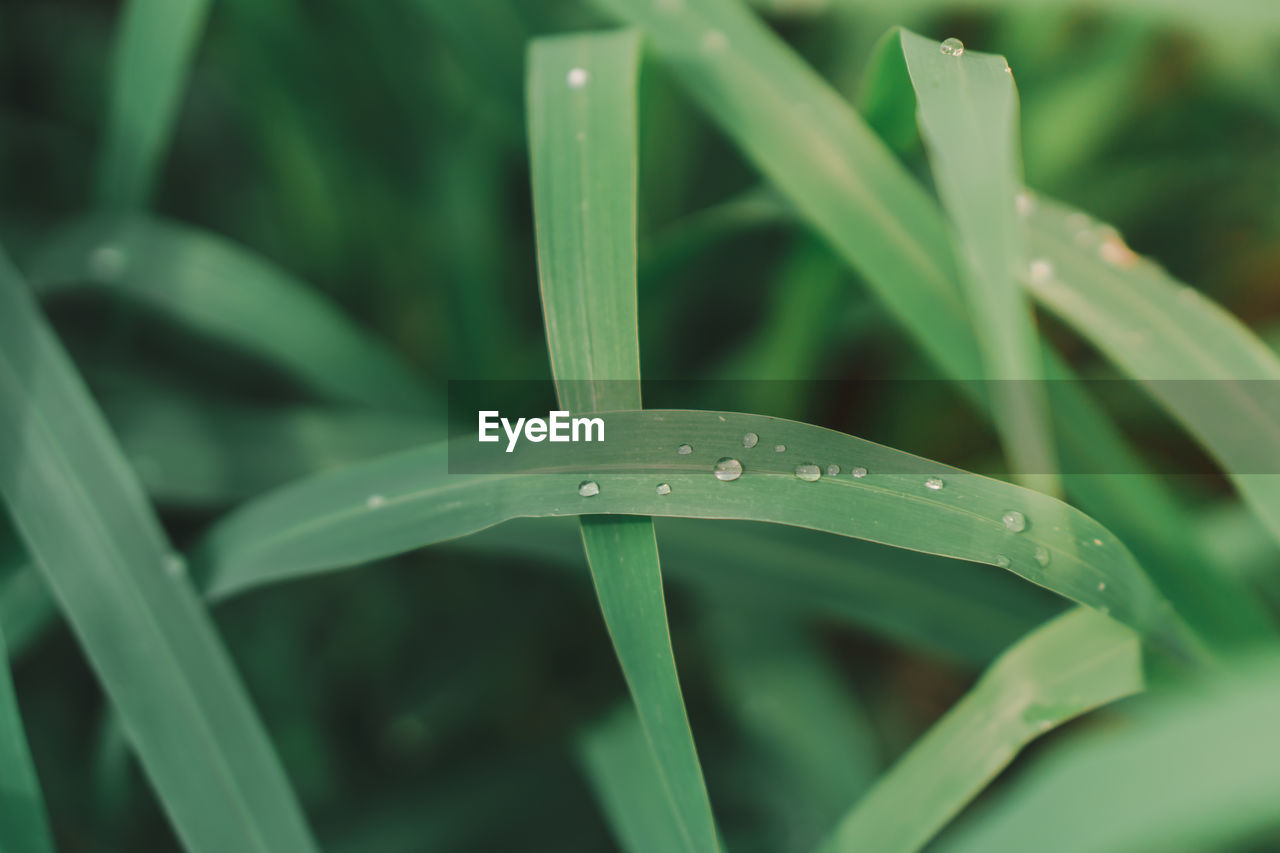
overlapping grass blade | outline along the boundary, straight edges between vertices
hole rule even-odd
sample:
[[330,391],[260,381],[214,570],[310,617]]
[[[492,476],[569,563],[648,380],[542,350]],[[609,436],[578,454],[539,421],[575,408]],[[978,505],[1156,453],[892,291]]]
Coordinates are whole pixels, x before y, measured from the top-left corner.
[[9,652],[0,633],[0,848],[25,853],[52,853],[54,848],[44,808],[43,798],[32,762],[8,664]]
[[[560,405],[573,413],[613,408],[640,408],[640,366],[636,299],[636,91],[639,54],[638,34],[627,31],[535,40],[529,54],[528,91],[529,132],[540,282],[549,353]],[[604,618],[687,851],[719,850],[711,808],[683,702],[668,629],[656,539],[650,519],[613,519],[587,516],[581,522],[585,550]]]
[[0,258],[0,487],[19,533],[39,565],[128,732],[145,770],[180,839],[192,851],[307,851],[313,849],[310,834],[269,741],[203,607],[170,550],[160,526],[100,414],[62,348],[8,261]]
[[[1001,567],[1082,604],[1103,610],[1144,632],[1176,632],[1175,617],[1124,546],[1095,520],[1050,496],[946,466],[830,430],[764,416],[711,412],[653,410],[607,413],[608,443],[541,446],[533,462],[517,447],[504,474],[448,474],[449,446],[440,444],[313,477],[252,501],[217,524],[204,541],[200,560],[210,567],[211,593],[222,595],[265,582],[355,564],[471,533],[515,517],[592,514],[622,514],[753,520],[793,525]],[[746,472],[732,483],[719,480],[712,473],[717,458],[739,457]],[[796,465],[841,465],[842,474],[809,482],[796,477]],[[1026,529],[1016,533],[1002,520],[1011,511],[1022,513]],[[588,478],[598,482],[599,495],[581,496],[577,487]],[[757,447],[743,449],[746,432],[760,436]],[[691,453],[678,454],[677,446],[691,441]],[[860,478],[848,473],[857,466],[869,472]],[[454,451],[462,455],[475,444],[465,442]],[[657,494],[658,483],[669,484],[670,494]],[[943,481],[937,490],[926,485],[930,477]]]
[[1280,358],[1233,316],[1197,292],[1176,282],[1154,264],[1136,255],[1113,230],[1066,206],[1042,198],[1030,216],[1032,251],[1051,265],[1052,274],[1028,278],[1027,285],[1040,301],[1065,319],[1127,373],[1136,379],[1200,441],[1216,460],[1275,537],[1280,538],[1280,476],[1269,471],[1280,455]]
[[[965,316],[943,219],[922,189],[838,95],[736,0],[688,0],[674,15],[671,7],[634,0],[596,0],[622,18],[645,28],[657,53],[676,71],[693,94],[797,210],[861,273],[891,313],[947,377],[970,381],[982,375],[978,345]],[[1216,644],[1275,638],[1275,630],[1246,591],[1230,579],[1204,570],[1182,532],[1191,528],[1156,481],[1131,482],[1134,478],[1072,476],[1067,482],[1080,502],[1109,512],[1131,533],[1158,532],[1143,543],[1153,575],[1202,634]],[[1067,388],[1054,399],[1053,411],[1066,469],[1095,470],[1099,450],[1089,439],[1105,439],[1108,457],[1120,455],[1118,470],[1138,470],[1117,431],[1080,392]],[[1071,377],[1070,370],[1046,349],[1046,375],[1053,380]],[[883,76],[893,84],[892,67]],[[1162,513],[1159,525],[1151,516]]]
[[105,134],[97,175],[97,200],[101,206],[117,208],[145,208],[166,155],[181,96],[210,4],[209,0],[127,0],[118,24],[109,76],[109,94]]
[[1006,651],[966,696],[946,713],[880,780],[842,821],[834,834],[820,849],[826,853],[838,851],[913,851],[921,848],[1004,768],[1029,741],[1077,715],[1145,689],[1139,638],[1132,630],[1101,615],[1078,607],[1045,624]]
[[237,347],[279,368],[313,391],[336,400],[407,411],[440,410],[409,371],[378,341],[357,327],[334,306],[285,271],[215,235],[191,227],[143,215],[103,215],[80,221],[56,233],[28,270],[42,296],[85,285],[103,288],[158,310],[192,330]]
[[1184,695],[1149,700],[1152,706],[1132,713],[1130,724],[1075,738],[1026,772],[991,807],[939,849],[950,851],[1036,850],[1051,853],[1085,850],[1194,849],[1249,849],[1252,834],[1277,829],[1276,803],[1280,801],[1280,741],[1276,736],[1276,708],[1280,707],[1280,661],[1273,656],[1238,667],[1227,677]]
[[628,853],[649,853],[653,851],[673,851],[687,848],[687,840],[673,813],[664,781],[656,766],[646,733],[634,708],[623,705],[583,732],[577,739],[577,753],[599,803],[621,848]]
[[1050,493],[1059,491],[1056,456],[1044,390],[1040,347],[1029,304],[1017,280],[1026,264],[1026,242],[1015,204],[1022,184],[1018,134],[1018,102],[1008,64],[999,56],[949,47],[902,29],[898,36],[919,106],[918,119],[941,200],[953,226],[964,291],[990,385],[992,414],[1016,480]]

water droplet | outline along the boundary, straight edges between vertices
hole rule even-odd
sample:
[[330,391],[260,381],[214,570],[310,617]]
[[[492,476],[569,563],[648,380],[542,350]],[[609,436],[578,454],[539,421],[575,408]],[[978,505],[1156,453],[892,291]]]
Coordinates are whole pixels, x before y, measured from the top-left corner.
[[735,458],[727,457],[723,457],[716,462],[713,470],[715,477],[719,480],[727,482],[738,479],[743,474],[743,468],[741,462]]
[[867,474],[867,469],[863,467],[856,467],[851,470],[851,475],[855,478],[864,478]]
[[995,565],[1001,568],[1008,568],[1011,564],[1010,558],[1003,554],[997,554],[995,558]]
[[786,446],[783,444],[777,444],[774,449],[776,453],[781,453],[786,451]]
[[759,436],[753,432],[749,432],[743,436],[742,444],[744,448],[749,449],[755,447],[759,440]]
[[1016,510],[1007,510],[1002,516],[1002,522],[1005,528],[1010,531],[1015,533],[1024,531],[1026,527],[1026,520],[1024,515],[1020,512]]
[[599,494],[600,488],[597,482],[589,480],[580,483],[578,487],[578,492],[581,497],[591,497]]
[[385,503],[385,498],[380,494],[371,494],[366,500],[365,504],[368,509],[376,509],[382,507]]
[[1012,74],[1012,69],[1010,65],[1006,62],[1006,63],[1003,70],[1006,73]]
[[954,56],[958,57],[962,55],[965,49],[962,41],[956,38],[952,37],[943,41],[940,45],[940,52],[945,55]]
[[1104,581],[1100,581],[1097,586],[1097,590],[1100,592],[1106,591],[1107,585]]
[[112,281],[118,278],[124,271],[127,265],[127,255],[118,247],[108,244],[96,248],[91,254],[89,260],[90,271],[93,276],[104,281]]
[[1042,567],[1047,567],[1051,561],[1050,553],[1044,546],[1037,546],[1034,552],[1034,557],[1037,563]]
[[1023,190],[1017,194],[1015,201],[1016,209],[1019,216],[1023,218],[1029,217],[1035,208],[1035,199],[1029,191]]
[[167,574],[175,578],[183,576],[186,572],[186,562],[184,558],[180,553],[175,552],[171,552],[164,558],[164,568]]
[[1093,544],[1097,546],[1101,546],[1105,543],[1102,542],[1104,541],[1099,538],[1095,538],[1094,540],[1093,538]]
[[1049,282],[1053,278],[1054,270],[1053,266],[1047,259],[1035,259],[1030,262],[1029,269],[1030,280],[1034,283],[1041,284]]
[[938,491],[944,488],[944,482],[941,478],[935,477],[930,477],[925,482],[926,489],[927,488],[934,491]]
[[826,469],[826,474],[829,476],[837,476],[841,470],[839,465],[834,463],[828,465]]
[[575,67],[568,72],[566,79],[569,87],[575,89],[581,89],[585,87],[589,81],[590,77],[589,73],[586,69],[579,67]]
[[796,477],[807,482],[813,482],[818,480],[822,477],[821,469],[815,464],[806,463],[796,466],[795,471]]
[[692,447],[689,443],[685,443],[678,446],[677,451],[678,455],[689,455],[692,451]]
[[729,42],[727,36],[722,32],[716,29],[712,29],[705,32],[701,39],[700,46],[702,51],[706,54],[712,55],[722,53],[728,48]]
[[666,483],[657,484],[656,491],[657,495],[662,496],[670,494],[672,490],[670,485]]

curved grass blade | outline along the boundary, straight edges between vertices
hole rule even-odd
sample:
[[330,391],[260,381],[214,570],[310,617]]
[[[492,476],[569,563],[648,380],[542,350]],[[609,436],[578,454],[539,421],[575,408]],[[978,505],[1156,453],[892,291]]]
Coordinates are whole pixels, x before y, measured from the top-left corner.
[[205,610],[170,551],[164,533],[74,367],[7,260],[0,258],[0,487],[22,539],[45,576],[89,660],[123,722],[156,793],[186,848],[195,851],[308,851],[314,849],[308,829],[268,739]]
[[[843,101],[791,49],[734,0],[686,0],[679,12],[640,0],[596,0],[622,18],[645,27],[658,54],[681,76],[693,94],[790,202],[863,276],[891,313],[946,376],[963,381],[982,376],[977,340],[966,321],[944,222],[921,188]],[[1166,531],[1143,542],[1144,557],[1152,553],[1151,570],[1178,608],[1214,644],[1275,639],[1276,632],[1246,589],[1206,570],[1181,532],[1191,528],[1168,495],[1151,504],[1133,499],[1161,494],[1159,481],[1130,482],[1128,478],[1075,476],[1069,482],[1081,503],[1114,513],[1127,532]],[[1066,466],[1090,469],[1098,451],[1084,436],[1108,438],[1107,450],[1128,457],[1117,470],[1138,470],[1121,437],[1081,393],[1069,392],[1053,401]],[[1045,349],[1046,374],[1052,378],[1072,376],[1064,364]],[[1159,526],[1149,516],[1165,512]],[[1238,604],[1243,618],[1231,616]]]
[[36,853],[52,853],[54,847],[45,812],[43,798],[30,754],[8,664],[9,652],[0,633],[0,849]]
[[623,705],[577,737],[578,757],[621,848],[628,853],[681,850],[687,846],[687,838],[674,817],[664,779],[657,766],[644,728],[634,708]]
[[[754,520],[804,527],[918,551],[999,566],[1076,602],[1106,611],[1142,632],[1159,634],[1178,646],[1176,618],[1124,546],[1096,521],[1052,497],[818,427],[756,415],[694,411],[652,410],[607,413],[608,443],[541,446],[534,463],[517,447],[504,474],[448,474],[449,447],[439,444],[310,478],[252,501],[216,525],[203,543],[199,560],[210,568],[210,592],[217,596],[273,580],[347,566],[472,533],[514,517],[615,514]],[[839,465],[844,473],[810,482],[796,476],[797,464]],[[717,458],[740,458],[745,473],[727,483],[712,475]],[[580,496],[578,485],[588,478],[598,482],[599,494]],[[759,435],[758,446],[743,449],[745,433]],[[855,466],[869,472],[859,478],[847,473]],[[678,454],[677,446],[691,442],[691,453]],[[658,494],[658,483],[670,485],[670,493]]]
[[960,279],[990,384],[992,416],[1016,480],[1052,494],[1061,491],[1044,387],[1040,345],[1029,305],[1017,278],[1026,263],[1026,245],[1015,204],[1022,183],[1018,131],[1018,102],[1008,64],[1002,57],[961,49],[960,53],[908,31],[899,30],[901,46],[918,104],[918,120],[943,205],[953,226],[961,272]]
[[[841,822],[832,837],[818,849],[830,853],[837,851],[914,851],[920,849],[968,803],[1033,739],[1076,716],[1144,689],[1140,640],[1133,630],[1089,610],[1076,608],[1040,627],[1006,651],[973,688],[903,756]],[[989,847],[993,850],[1017,848]]]
[[110,73],[106,132],[97,175],[97,196],[100,206],[116,208],[141,208],[147,205],[170,143],[170,138],[189,70],[210,5],[209,0],[128,0],[122,12],[114,44]]
[[143,215],[91,217],[68,226],[54,236],[30,266],[30,276],[39,294],[46,295],[84,286],[103,288],[148,306],[198,332],[233,345],[282,369],[313,391],[336,400],[406,411],[431,411],[437,409],[420,384],[383,344],[358,328],[334,306],[285,271],[218,236],[191,227]]
[[[636,84],[640,39],[630,31],[535,40],[529,52],[528,102],[530,149],[541,291],[551,365],[560,405],[571,413],[640,407],[640,370],[636,294]],[[656,539],[649,518],[614,519],[587,516],[581,520],[583,542],[604,619],[668,795],[687,851],[718,851],[715,825],[682,696],[668,629]]]
[[1275,537],[1280,538],[1280,474],[1258,473],[1258,466],[1280,458],[1280,358],[1230,314],[1194,290],[1177,283],[1155,265],[1133,253],[1115,231],[1066,206],[1041,199],[1030,216],[1032,249],[1050,265],[1051,274],[1028,277],[1027,286],[1041,302],[1058,314],[1150,392],[1210,452]]
[[1276,803],[1280,801],[1280,740],[1276,736],[1276,708],[1280,707],[1280,662],[1273,656],[1236,667],[1226,678],[1200,686],[1194,693],[1156,698],[1141,712],[1135,710],[1131,724],[1076,737],[1021,776],[1018,783],[939,850],[955,851],[1034,850],[1050,853],[1085,850],[1236,849],[1258,831],[1277,829]]

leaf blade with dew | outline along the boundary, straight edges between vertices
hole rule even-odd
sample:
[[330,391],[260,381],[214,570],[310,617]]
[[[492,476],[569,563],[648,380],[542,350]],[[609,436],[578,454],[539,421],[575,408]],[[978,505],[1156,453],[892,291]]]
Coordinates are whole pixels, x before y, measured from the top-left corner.
[[1115,231],[1062,204],[1044,200],[1030,217],[1032,249],[1053,264],[1054,275],[1029,278],[1026,285],[1037,298],[1076,329],[1125,372],[1134,378],[1205,447],[1274,536],[1280,540],[1280,474],[1256,471],[1258,460],[1280,460],[1280,406],[1275,389],[1280,387],[1280,358],[1240,322],[1206,297],[1180,284],[1128,248]]
[[100,206],[112,208],[145,208],[166,155],[189,69],[211,4],[208,0],[128,0],[120,17],[112,50],[106,132],[97,169],[96,196]]
[[1073,609],[1040,627],[1008,649],[969,692],[923,735],[851,810],[819,850],[825,853],[860,850],[903,851],[920,849],[998,775],[1028,743],[1045,732],[1081,714],[1144,690],[1140,639],[1131,629],[1083,608]]
[[1016,273],[1026,264],[1026,245],[1015,202],[1022,184],[1017,126],[1018,100],[1004,57],[952,48],[903,29],[899,31],[900,43],[918,103],[918,120],[942,203],[952,223],[961,271],[960,279],[990,385],[992,415],[1016,480],[1051,493],[1060,492],[1055,449],[1044,387],[1040,344],[1028,301],[1019,284]]
[[[961,382],[980,399],[981,391],[970,384],[981,375],[981,360],[972,329],[966,324],[944,221],[923,191],[834,90],[827,86],[790,48],[739,5],[728,0],[688,0],[678,14],[639,0],[597,0],[598,4],[646,30],[656,53],[675,70],[695,97],[799,213],[857,269],[894,317],[945,375]],[[1179,609],[1193,618],[1196,629],[1214,643],[1275,639],[1276,632],[1245,588],[1205,568],[1184,550],[1158,537],[1143,544],[1159,558],[1151,566]],[[1157,479],[1129,485],[1126,478],[1079,476],[1068,481],[1080,499],[1115,513],[1129,532],[1152,530],[1148,512],[1164,512],[1163,529],[1178,531],[1189,529]],[[1079,440],[1074,424],[1084,418],[1093,437],[1107,437],[1109,448],[1127,458],[1121,470],[1141,470],[1119,433],[1081,393],[1070,393],[1053,401],[1065,463],[1089,471],[1096,448]],[[1072,377],[1071,371],[1046,347],[1045,366],[1052,379]],[[729,48],[708,53],[700,47],[704,33],[719,33],[714,43]],[[798,110],[803,132],[775,118]],[[1150,506],[1133,500],[1136,495],[1164,495]],[[1220,618],[1241,603],[1246,619]],[[877,57],[892,57],[893,51],[878,51]],[[892,84],[893,68],[883,77]]]
[[0,487],[20,535],[48,581],[103,686],[130,733],[140,761],[180,839],[193,851],[250,850],[313,851],[309,830],[263,728],[207,614],[168,546],[166,537],[101,416],[67,356],[7,259],[0,260]]
[[[560,406],[574,414],[614,407],[637,408],[641,405],[636,282],[636,99],[640,39],[633,31],[534,40],[528,53],[528,123],[540,285],[550,361]],[[718,851],[716,826],[683,700],[669,634],[657,546],[651,519],[614,519],[588,516],[581,519],[583,543],[602,613],[687,850]]]
[[[1103,610],[1143,631],[1167,629],[1172,613],[1126,548],[1101,525],[1078,510],[1051,497],[819,427],[757,415],[695,411],[649,410],[607,413],[608,443],[538,446],[536,462],[515,449],[502,473],[450,474],[450,447],[439,444],[309,478],[252,501],[214,526],[202,544],[198,559],[209,567],[210,591],[216,597],[265,582],[354,564],[465,535],[515,517],[615,514],[754,520],[802,527],[1000,567],[1080,603]],[[857,462],[866,475],[822,476],[812,483],[796,476],[797,460]],[[741,476],[727,482],[713,475],[716,460],[731,451],[746,459]],[[741,445],[744,433],[760,435],[759,450],[785,444],[787,452],[748,454]],[[599,492],[583,497],[578,487],[589,476]],[[464,465],[469,443],[457,445],[454,466]],[[1003,518],[1011,510],[1022,514],[1022,524],[1010,526]],[[370,493],[382,497],[376,513],[365,508]],[[695,444],[686,455],[675,449],[689,440]],[[669,493],[655,493],[656,482],[670,485]]]
[[1273,654],[1254,660],[1237,661],[1223,676],[1183,692],[1149,696],[1131,710],[1131,724],[1077,736],[1024,772],[1018,781],[938,849],[956,851],[1033,849],[1047,851],[1165,849],[1187,846],[1197,849],[1238,849],[1253,833],[1276,830],[1276,803],[1280,798],[1280,741],[1276,737],[1275,708],[1280,707],[1280,663]]
[[30,277],[41,297],[85,286],[107,290],[148,306],[194,330],[265,360],[316,392],[339,401],[417,412],[441,410],[403,364],[379,341],[357,327],[333,305],[284,270],[218,236],[196,228],[145,215],[109,216],[85,218],[58,231],[29,265]]
[[0,793],[0,846],[7,850],[53,853],[54,847],[39,783],[36,775],[15,694],[9,663],[9,652],[0,633]]

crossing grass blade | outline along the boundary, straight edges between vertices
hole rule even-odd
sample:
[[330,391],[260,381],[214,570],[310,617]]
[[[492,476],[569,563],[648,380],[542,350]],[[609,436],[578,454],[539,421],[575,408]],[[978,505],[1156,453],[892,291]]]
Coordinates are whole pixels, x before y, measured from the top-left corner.
[[87,390],[14,269],[0,257],[0,486],[17,530],[46,579],[126,729],[148,777],[180,840],[191,851],[313,851],[309,831],[270,743],[207,614],[169,548],[166,537]]
[[1028,289],[1144,387],[1211,453],[1273,535],[1280,539],[1280,476],[1257,468],[1258,460],[1280,460],[1280,358],[1233,316],[1197,291],[1180,284],[1127,247],[1115,231],[1066,206],[1043,198],[1030,216],[1032,251],[1052,264],[1053,275],[1027,280]]
[[[920,849],[968,803],[1032,740],[1073,717],[1145,689],[1139,638],[1132,630],[1092,611],[1076,608],[1040,627],[1004,653],[973,688],[903,756],[841,822],[832,837],[819,848],[824,853],[840,851],[914,851]],[[997,846],[990,850],[1017,849]]]
[[41,296],[87,286],[106,290],[152,308],[188,328],[256,356],[293,377],[314,392],[339,401],[416,412],[440,410],[413,376],[381,343],[356,326],[333,305],[285,271],[218,236],[188,226],[140,214],[95,216],[72,224],[55,234],[27,269]]
[[[1178,621],[1126,548],[1094,519],[1050,496],[939,464],[834,431],[765,416],[712,412],[650,410],[607,413],[608,443],[541,445],[533,462],[517,446],[502,474],[449,474],[449,447],[442,443],[307,479],[248,503],[219,522],[207,536],[199,553],[215,597],[274,580],[352,565],[472,533],[515,517],[615,514],[751,520],[792,525],[1000,567],[1077,602],[1107,612],[1145,634],[1161,635],[1175,646],[1183,646]],[[796,477],[797,464],[841,465],[842,474],[809,482]],[[727,483],[712,475],[717,458],[739,457],[746,473]],[[1002,519],[1010,511],[1021,512],[1027,524],[1022,532],[1012,532]],[[577,488],[587,478],[598,482],[599,494],[582,497]],[[456,450],[455,467],[465,466],[465,452],[476,444],[465,440]],[[745,433],[759,435],[758,446],[743,449]],[[670,494],[656,494],[657,483],[668,483]],[[932,477],[944,485],[935,491],[925,484]],[[865,477],[851,476],[854,466],[867,469]],[[692,443],[691,453],[678,454],[677,446]]]
[[35,853],[51,853],[54,849],[45,811],[42,795],[32,762],[8,664],[9,656],[2,633],[0,636],[0,849]]
[[960,280],[981,352],[986,377],[991,380],[991,411],[1016,480],[1052,494],[1061,490],[1044,386],[1040,345],[1028,301],[1017,280],[1026,263],[1026,242],[1015,203],[1022,184],[1018,126],[1018,101],[1008,63],[1001,57],[960,48],[961,53],[945,52],[940,43],[900,29],[900,44],[918,103],[918,120],[943,206],[953,227],[961,272]]
[[109,95],[104,142],[97,173],[97,201],[102,207],[134,209],[146,207],[169,146],[181,96],[210,5],[209,0],[127,0],[118,23],[109,76]]
[[[787,46],[734,0],[687,0],[679,14],[643,0],[595,0],[622,19],[645,28],[657,55],[674,70],[691,92],[789,202],[863,277],[891,314],[946,376],[964,382],[982,377],[982,364],[974,332],[968,325],[944,221],[922,188],[846,103]],[[1155,578],[1202,635],[1215,645],[1275,640],[1276,630],[1247,590],[1225,577],[1206,571],[1184,531],[1191,526],[1156,479],[1073,475],[1066,481],[1081,504],[1106,511],[1113,525],[1146,537],[1139,544]],[[1105,440],[1106,465],[1119,464],[1114,470],[1140,470],[1120,434],[1080,392],[1065,388],[1052,403],[1066,469],[1097,470],[1098,440]],[[1058,386],[1073,374],[1050,349],[1044,351],[1046,374]],[[893,69],[905,69],[905,62],[883,49],[876,56],[893,64],[875,76],[902,91]],[[981,389],[966,385],[981,400]]]
[[1150,696],[1144,709],[1132,708],[1127,724],[1074,738],[1021,774],[1016,783],[939,849],[950,853],[1032,849],[1054,853],[1083,850],[1194,849],[1250,849],[1252,839],[1265,847],[1276,828],[1276,804],[1280,799],[1280,741],[1275,736],[1275,709],[1280,706],[1280,662],[1273,655],[1236,665],[1225,676],[1184,695]]
[[[640,41],[633,31],[538,39],[529,52],[528,97],[529,135],[540,280],[549,354],[560,405],[571,412],[640,407],[640,363],[636,295],[636,92]],[[656,539],[650,519],[586,517],[581,520],[583,542],[600,606],[686,850],[716,852],[719,848],[714,820],[685,709],[669,634]]]
[[579,760],[620,847],[627,853],[680,850],[687,848],[687,838],[674,817],[664,779],[657,769],[645,730],[634,708],[623,705],[579,735],[576,746]]

